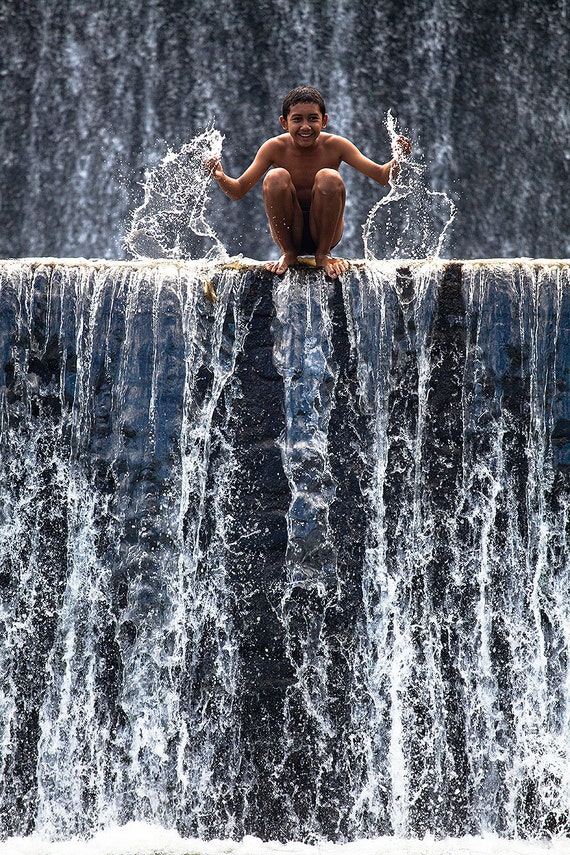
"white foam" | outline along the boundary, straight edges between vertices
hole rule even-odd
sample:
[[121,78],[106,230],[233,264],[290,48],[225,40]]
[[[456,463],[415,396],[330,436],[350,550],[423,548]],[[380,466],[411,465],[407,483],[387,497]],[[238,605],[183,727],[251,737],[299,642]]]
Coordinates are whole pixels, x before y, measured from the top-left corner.
[[359,840],[344,844],[323,843],[312,845],[296,842],[281,843],[276,841],[265,842],[253,836],[247,836],[240,841],[222,840],[205,841],[183,838],[174,830],[139,822],[131,822],[124,826],[101,831],[89,841],[78,840],[47,842],[34,837],[12,838],[0,844],[0,855],[547,855],[570,855],[570,840],[561,838],[543,842],[502,839],[496,836],[436,840],[429,836],[421,840],[409,840],[387,837],[365,840]]

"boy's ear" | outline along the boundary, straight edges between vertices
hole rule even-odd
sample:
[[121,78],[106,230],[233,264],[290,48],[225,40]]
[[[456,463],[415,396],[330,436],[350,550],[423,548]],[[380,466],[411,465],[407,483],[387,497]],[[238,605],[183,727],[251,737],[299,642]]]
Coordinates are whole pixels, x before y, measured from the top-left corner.
[[283,129],[286,130],[288,129],[287,122],[287,121],[281,114],[280,118],[280,122]]
[[322,124],[322,128],[326,127],[328,120],[328,114],[325,113],[323,117]]

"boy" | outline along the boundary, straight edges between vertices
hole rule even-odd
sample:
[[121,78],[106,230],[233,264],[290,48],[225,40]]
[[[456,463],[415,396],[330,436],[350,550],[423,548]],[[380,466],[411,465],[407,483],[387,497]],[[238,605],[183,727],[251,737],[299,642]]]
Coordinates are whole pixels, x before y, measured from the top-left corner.
[[390,174],[397,174],[398,162],[411,153],[411,142],[405,137],[398,137],[397,143],[400,156],[381,166],[364,156],[350,141],[339,136],[323,132],[328,120],[322,95],[314,87],[302,86],[294,89],[285,97],[280,121],[285,133],[266,141],[259,149],[252,163],[239,178],[234,179],[224,173],[219,159],[213,157],[204,164],[220,187],[233,200],[241,199],[267,171],[263,184],[263,197],[272,237],[281,251],[280,260],[267,263],[268,270],[282,275],[289,266],[296,263],[298,255],[314,254],[316,266],[323,268],[328,276],[335,278],[348,269],[348,261],[331,256],[331,251],[341,239],[344,227],[345,185],[338,171],[343,161],[384,186],[389,183]]

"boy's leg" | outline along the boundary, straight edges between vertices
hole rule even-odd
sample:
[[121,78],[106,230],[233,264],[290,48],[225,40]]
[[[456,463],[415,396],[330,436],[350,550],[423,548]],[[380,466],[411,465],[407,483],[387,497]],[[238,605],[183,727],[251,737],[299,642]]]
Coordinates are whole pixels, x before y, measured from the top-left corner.
[[275,273],[281,274],[292,264],[296,264],[298,252],[302,242],[303,220],[302,212],[298,202],[296,192],[289,172],[283,168],[276,168],[268,172],[263,183],[263,197],[272,237],[282,253],[280,260],[266,264],[268,269]]
[[339,173],[335,169],[320,169],[316,174],[313,190],[310,217],[311,232],[317,246],[315,253],[315,261],[317,266],[324,268],[326,273],[333,278],[348,269],[349,265],[344,259],[335,259],[330,254],[332,249],[341,239],[344,227],[344,211],[346,196],[344,183]]

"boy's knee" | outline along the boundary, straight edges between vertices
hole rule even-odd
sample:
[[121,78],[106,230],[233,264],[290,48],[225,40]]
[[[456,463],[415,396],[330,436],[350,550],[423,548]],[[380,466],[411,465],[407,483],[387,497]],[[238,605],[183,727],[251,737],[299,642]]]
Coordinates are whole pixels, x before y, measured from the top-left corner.
[[345,186],[342,178],[337,170],[328,168],[323,168],[316,173],[315,180],[313,188],[315,192],[323,193],[328,195],[333,193],[344,194],[345,190]]
[[270,170],[266,175],[263,182],[263,192],[278,190],[284,190],[291,186],[292,182],[290,174],[286,169],[279,167]]

